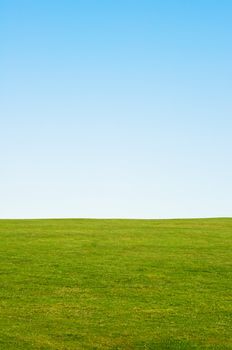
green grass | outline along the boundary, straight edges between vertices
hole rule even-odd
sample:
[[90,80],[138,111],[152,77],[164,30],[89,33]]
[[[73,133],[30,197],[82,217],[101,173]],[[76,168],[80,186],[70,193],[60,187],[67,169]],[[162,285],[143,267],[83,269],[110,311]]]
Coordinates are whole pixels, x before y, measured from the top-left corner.
[[82,349],[176,349],[232,349],[231,313],[232,305],[231,291],[232,283],[232,219],[158,220],[68,220],[0,220],[0,350],[37,349],[75,350]]

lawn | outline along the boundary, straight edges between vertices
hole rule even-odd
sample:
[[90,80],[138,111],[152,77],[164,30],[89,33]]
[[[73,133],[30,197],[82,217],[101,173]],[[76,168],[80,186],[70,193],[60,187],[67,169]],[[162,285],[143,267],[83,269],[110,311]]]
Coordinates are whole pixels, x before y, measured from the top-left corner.
[[0,350],[36,349],[47,350],[109,349],[113,350],[154,349],[219,349],[232,349],[231,313],[232,305],[232,219],[151,220],[114,220],[64,219],[59,220],[0,220]]

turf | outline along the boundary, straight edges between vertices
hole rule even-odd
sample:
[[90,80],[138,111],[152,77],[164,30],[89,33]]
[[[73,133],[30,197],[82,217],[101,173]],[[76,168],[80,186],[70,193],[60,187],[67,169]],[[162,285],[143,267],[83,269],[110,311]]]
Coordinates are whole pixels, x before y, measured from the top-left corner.
[[105,220],[68,219],[64,220],[0,220],[0,350],[37,349],[75,350],[82,349],[176,349],[232,349],[231,326],[232,292],[232,219],[156,220]]

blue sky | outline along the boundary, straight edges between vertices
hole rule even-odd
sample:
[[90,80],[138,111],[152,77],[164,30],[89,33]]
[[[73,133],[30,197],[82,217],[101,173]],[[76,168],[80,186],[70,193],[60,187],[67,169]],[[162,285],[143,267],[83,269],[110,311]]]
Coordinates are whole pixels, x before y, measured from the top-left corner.
[[175,0],[116,0],[48,0],[33,1],[17,0],[0,0],[0,41],[1,45],[0,66],[1,81],[0,86],[1,101],[0,108],[0,218],[73,217],[112,217],[155,218],[232,216],[232,64],[232,1],[198,0],[193,1]]

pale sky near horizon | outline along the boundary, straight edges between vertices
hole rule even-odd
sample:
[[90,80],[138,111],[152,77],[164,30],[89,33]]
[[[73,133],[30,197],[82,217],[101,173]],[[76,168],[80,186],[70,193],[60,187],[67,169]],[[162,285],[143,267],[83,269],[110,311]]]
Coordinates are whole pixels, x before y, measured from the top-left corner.
[[199,0],[192,1],[176,0],[113,0],[46,0],[34,1],[0,0],[0,166],[0,218],[85,217],[159,218],[232,216],[232,0]]

